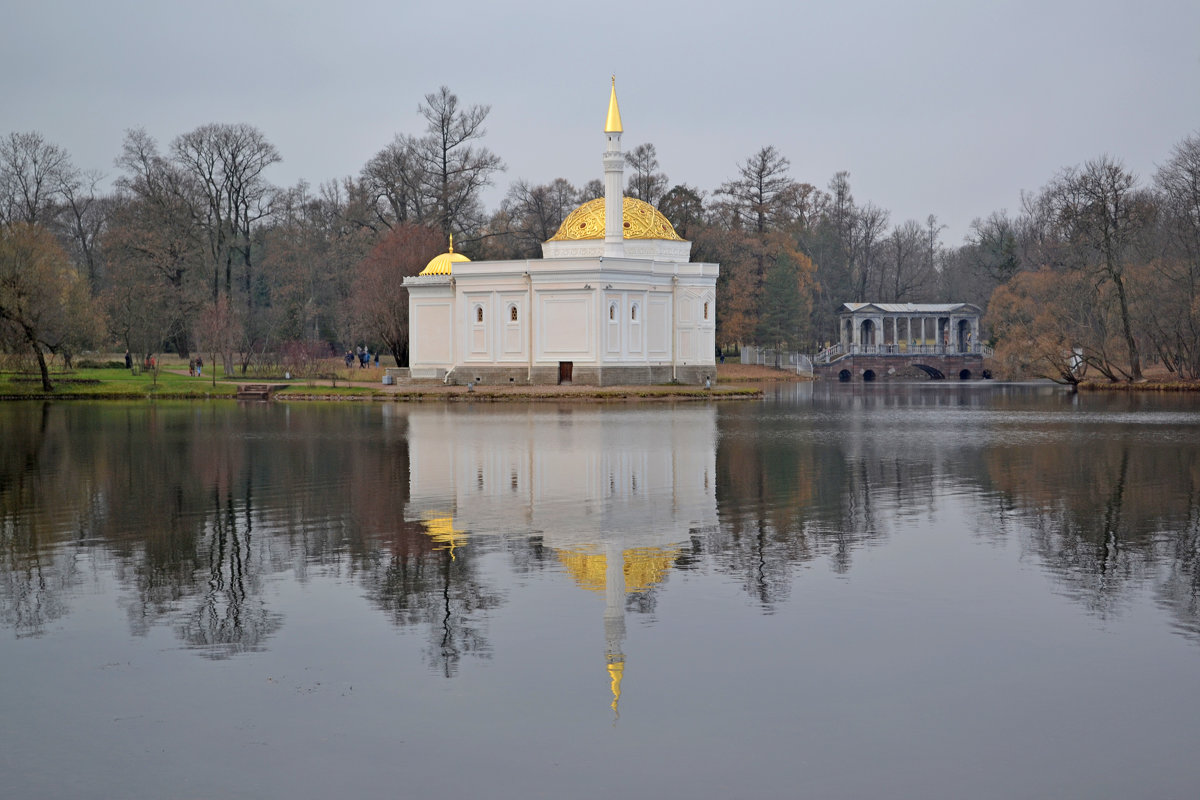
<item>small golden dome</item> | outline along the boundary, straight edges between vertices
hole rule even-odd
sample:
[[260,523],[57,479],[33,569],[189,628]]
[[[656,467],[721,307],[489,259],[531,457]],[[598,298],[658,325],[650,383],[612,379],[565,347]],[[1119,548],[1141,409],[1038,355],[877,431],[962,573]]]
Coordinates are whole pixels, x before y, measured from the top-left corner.
[[458,262],[467,262],[471,260],[464,255],[454,252],[453,243],[453,236],[449,236],[449,247],[448,252],[435,256],[419,274],[420,276],[429,275],[448,275],[452,274],[451,264]]
[[[634,198],[623,197],[623,239],[651,239],[683,241],[665,216],[648,203]],[[569,214],[550,241],[603,239],[605,235],[605,198],[597,198],[581,205]]]

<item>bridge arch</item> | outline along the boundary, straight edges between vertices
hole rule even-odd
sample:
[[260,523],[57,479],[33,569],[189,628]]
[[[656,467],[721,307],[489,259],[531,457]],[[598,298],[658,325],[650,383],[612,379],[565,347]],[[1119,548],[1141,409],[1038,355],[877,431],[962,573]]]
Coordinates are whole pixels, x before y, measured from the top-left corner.
[[941,380],[945,378],[944,372],[934,367],[925,364],[915,363],[913,366],[923,371],[933,380]]
[[959,371],[959,380],[970,380],[972,376],[971,370],[965,368]]

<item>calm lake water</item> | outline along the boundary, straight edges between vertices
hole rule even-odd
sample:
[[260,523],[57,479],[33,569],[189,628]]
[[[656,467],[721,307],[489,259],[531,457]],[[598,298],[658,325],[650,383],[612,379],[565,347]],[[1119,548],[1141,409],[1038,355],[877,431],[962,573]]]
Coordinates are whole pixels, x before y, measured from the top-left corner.
[[1200,775],[1200,408],[1195,396],[1071,396],[1053,387],[944,383],[915,385],[799,385],[770,390],[765,400],[711,405],[75,403],[0,404],[0,796],[40,798],[644,798],[1196,798]]

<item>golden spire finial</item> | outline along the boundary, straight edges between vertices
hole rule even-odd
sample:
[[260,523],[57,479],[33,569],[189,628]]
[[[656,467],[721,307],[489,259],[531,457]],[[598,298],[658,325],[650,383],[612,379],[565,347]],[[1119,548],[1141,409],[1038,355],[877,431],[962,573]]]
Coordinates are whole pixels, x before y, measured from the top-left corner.
[[453,236],[452,232],[449,236],[449,253],[454,253],[453,240]]
[[609,108],[606,123],[605,132],[610,133],[614,132],[619,133],[623,131],[615,90],[615,74],[612,77],[612,85]]

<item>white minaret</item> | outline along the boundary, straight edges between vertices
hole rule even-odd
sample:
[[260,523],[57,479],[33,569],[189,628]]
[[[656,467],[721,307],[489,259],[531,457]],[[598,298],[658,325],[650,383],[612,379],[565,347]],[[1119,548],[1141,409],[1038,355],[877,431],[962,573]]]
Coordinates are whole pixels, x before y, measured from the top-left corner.
[[604,255],[610,257],[622,257],[624,253],[623,200],[623,176],[624,156],[620,146],[622,127],[615,91],[615,76],[613,76],[610,100],[605,130],[606,138],[606,148],[603,158],[605,178],[605,226]]

